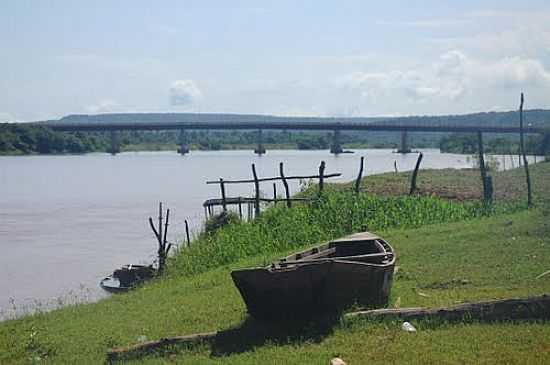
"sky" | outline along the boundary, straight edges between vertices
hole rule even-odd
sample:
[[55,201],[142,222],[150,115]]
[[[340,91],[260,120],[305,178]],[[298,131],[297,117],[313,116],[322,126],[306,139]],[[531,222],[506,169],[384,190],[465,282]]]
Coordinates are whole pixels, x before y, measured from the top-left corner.
[[70,114],[89,114],[113,112],[190,112],[251,113],[293,116],[391,116],[455,114],[518,109],[520,92],[525,92],[526,108],[550,108],[550,1],[441,1],[321,1],[190,1],[180,0],[152,1],[96,0],[92,1],[0,0],[0,121],[32,121],[58,118]]

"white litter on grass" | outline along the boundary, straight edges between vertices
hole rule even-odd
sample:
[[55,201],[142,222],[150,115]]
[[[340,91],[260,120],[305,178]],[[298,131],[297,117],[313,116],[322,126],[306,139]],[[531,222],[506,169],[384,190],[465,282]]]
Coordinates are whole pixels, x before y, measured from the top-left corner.
[[331,359],[329,365],[346,365],[346,363],[340,358],[336,358],[338,357]]
[[401,329],[407,332],[414,332],[418,331],[416,329],[411,323],[407,322],[403,322],[401,326]]

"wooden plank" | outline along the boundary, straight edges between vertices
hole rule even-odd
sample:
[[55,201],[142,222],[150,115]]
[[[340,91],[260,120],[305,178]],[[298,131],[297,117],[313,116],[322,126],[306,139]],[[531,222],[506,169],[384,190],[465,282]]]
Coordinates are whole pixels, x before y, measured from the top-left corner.
[[326,258],[310,259],[308,254],[307,259],[292,261],[281,261],[277,262],[280,266],[305,264],[325,262],[328,261],[359,261],[363,259],[378,258],[393,256],[393,253],[378,253],[374,254],[356,255],[350,256],[346,256]]
[[[283,177],[287,180],[293,180],[318,179],[321,177],[318,175],[298,175],[294,176]],[[256,181],[253,179],[246,179],[242,180],[224,180],[225,185],[226,184],[252,183]],[[272,181],[282,180],[284,179],[281,176],[277,177],[259,178],[258,180],[259,182]],[[343,174],[339,173],[333,173],[329,174],[324,174],[323,177],[324,179],[329,178],[339,177]],[[210,181],[205,182],[207,184],[220,184],[220,181]]]
[[157,349],[172,345],[194,345],[205,342],[210,342],[216,339],[218,332],[207,332],[205,333],[201,333],[189,335],[163,338],[156,341],[150,341],[130,346],[113,348],[107,352],[107,363],[112,363],[126,358],[132,355],[134,356],[139,354],[153,351]]
[[346,317],[352,317],[374,319],[391,319],[410,320],[437,319],[449,321],[495,321],[529,319],[550,319],[550,295],[543,295],[534,297],[497,300],[478,302],[460,304],[448,307],[434,308],[413,308],[391,309],[381,309],[353,312],[346,315]]

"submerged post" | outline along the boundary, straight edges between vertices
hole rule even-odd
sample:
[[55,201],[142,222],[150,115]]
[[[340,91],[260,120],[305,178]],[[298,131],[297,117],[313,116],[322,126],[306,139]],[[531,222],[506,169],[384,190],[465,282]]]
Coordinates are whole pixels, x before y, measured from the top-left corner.
[[178,153],[183,156],[184,155],[188,153],[189,153],[189,149],[186,136],[185,129],[180,129],[179,136],[179,144]]
[[403,130],[401,133],[401,145],[397,152],[403,154],[411,153],[411,149],[409,148],[408,141],[408,134],[407,130]]
[[266,153],[266,151],[263,145],[262,130],[263,129],[259,129],[258,132],[258,145],[254,152],[260,156]]
[[524,93],[521,93],[520,106],[520,148],[525,172],[527,188],[527,203],[530,208],[532,204],[532,196],[531,183],[528,164],[524,144],[523,116]]
[[411,195],[415,192],[416,188],[416,183],[418,171],[424,154],[420,153],[417,160],[414,171],[413,172],[409,194],[410,195]]
[[119,131],[113,130],[111,130],[110,135],[111,144],[110,148],[108,152],[112,154],[113,155],[115,155],[120,152],[120,146]]
[[333,154],[337,155],[343,152],[341,145],[340,139],[341,135],[340,129],[335,129],[333,133],[333,141],[330,148],[330,152]]
[[290,208],[291,206],[290,193],[288,183],[285,177],[284,172],[283,162],[280,162],[279,169],[281,180],[282,178],[283,185],[285,189],[285,194],[287,207]]
[[255,164],[252,164],[252,170],[254,179],[255,191],[255,218],[259,217],[260,213],[260,192],[259,183],[255,166]]
[[363,155],[360,159],[360,164],[359,173],[355,183],[355,193],[359,193],[360,189],[360,186],[363,173],[364,165],[364,159]]

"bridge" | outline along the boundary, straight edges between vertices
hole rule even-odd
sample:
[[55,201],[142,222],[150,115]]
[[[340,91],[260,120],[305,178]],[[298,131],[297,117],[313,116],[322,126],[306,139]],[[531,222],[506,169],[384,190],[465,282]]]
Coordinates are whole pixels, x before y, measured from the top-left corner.
[[[423,123],[403,122],[401,118],[374,121],[370,118],[343,118],[339,120],[335,118],[311,117],[282,117],[242,115],[243,122],[239,120],[239,115],[232,115],[224,120],[223,114],[189,114],[195,118],[188,117],[177,120],[156,122],[139,120],[135,122],[115,121],[102,120],[102,116],[79,116],[84,120],[76,122],[62,119],[58,121],[40,122],[56,131],[74,132],[93,131],[111,131],[111,153],[120,152],[118,132],[127,130],[131,131],[180,130],[178,151],[183,155],[189,152],[186,136],[186,131],[193,130],[258,130],[258,145],[254,152],[260,155],[266,152],[262,142],[262,130],[333,131],[333,137],[330,152],[336,154],[341,153],[340,131],[378,131],[401,132],[401,145],[398,152],[407,153],[411,151],[408,142],[408,132],[485,133],[508,134],[519,134],[519,127],[493,125],[453,124],[446,122],[435,122]],[[545,130],[539,127],[528,126],[524,128],[524,132],[530,134],[543,134]],[[173,117],[178,115],[168,115]]]

